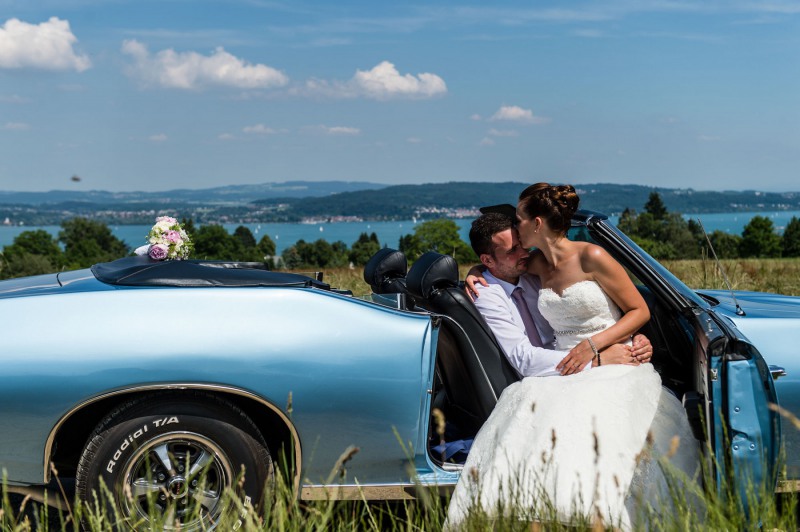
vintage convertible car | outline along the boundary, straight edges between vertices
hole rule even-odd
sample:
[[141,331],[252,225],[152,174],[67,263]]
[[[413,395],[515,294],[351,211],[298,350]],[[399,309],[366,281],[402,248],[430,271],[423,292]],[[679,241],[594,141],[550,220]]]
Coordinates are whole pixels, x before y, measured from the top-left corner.
[[[61,478],[74,478],[78,494],[87,499],[103,482],[112,489],[120,515],[148,520],[147,500],[179,519],[184,530],[206,527],[226,511],[222,489],[235,486],[242,465],[246,472],[241,494],[256,505],[281,462],[301,499],[342,498],[394,499],[411,497],[423,486],[452,487],[463,466],[442,456],[431,411],[437,407],[449,421],[448,439],[470,439],[488,416],[504,387],[518,379],[480,315],[459,286],[458,269],[453,258],[428,252],[408,269],[402,253],[384,248],[371,260],[364,273],[375,294],[360,299],[309,276],[266,271],[260,264],[192,261],[153,262],[145,257],[130,257],[80,270],[0,282],[0,466],[7,474],[8,490],[32,493],[52,486],[55,470]],[[731,478],[745,489],[747,481],[775,483],[781,438],[780,417],[769,405],[776,402],[789,411],[800,412],[796,347],[800,298],[761,294],[690,290],[598,213],[579,212],[569,236],[601,244],[628,269],[649,305],[652,317],[645,331],[654,345],[654,363],[665,385],[681,397],[698,441],[705,440],[718,478]],[[778,489],[793,489],[800,478],[800,438],[793,427],[783,434],[788,474]],[[339,476],[330,473],[349,446],[359,447]],[[191,503],[203,507],[200,519],[184,509]]]

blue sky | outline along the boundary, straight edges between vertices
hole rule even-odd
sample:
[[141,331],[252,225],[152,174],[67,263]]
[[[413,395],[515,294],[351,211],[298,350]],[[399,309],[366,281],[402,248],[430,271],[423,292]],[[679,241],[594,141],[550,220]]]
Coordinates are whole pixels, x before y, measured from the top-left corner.
[[428,2],[219,0],[0,0],[0,190],[161,190],[297,180],[351,180],[392,184],[454,181],[607,182],[703,189],[800,190],[800,1],[624,0],[600,2]]

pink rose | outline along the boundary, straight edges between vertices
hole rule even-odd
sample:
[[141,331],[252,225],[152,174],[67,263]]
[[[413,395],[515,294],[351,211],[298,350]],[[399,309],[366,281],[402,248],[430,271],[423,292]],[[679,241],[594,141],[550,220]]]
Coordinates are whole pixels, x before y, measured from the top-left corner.
[[173,243],[177,243],[181,241],[182,239],[180,233],[177,231],[171,230],[166,232],[165,237],[169,242]]
[[161,244],[155,244],[150,247],[149,253],[149,257],[154,260],[163,260],[167,257],[168,253],[168,248]]

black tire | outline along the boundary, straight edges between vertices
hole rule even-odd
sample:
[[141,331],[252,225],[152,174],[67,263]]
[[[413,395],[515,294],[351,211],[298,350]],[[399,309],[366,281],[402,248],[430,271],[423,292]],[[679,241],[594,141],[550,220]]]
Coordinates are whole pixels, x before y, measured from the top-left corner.
[[[108,518],[113,522],[117,513],[131,528],[151,530],[158,527],[168,530],[179,527],[183,531],[206,530],[214,527],[222,520],[228,527],[236,529],[249,512],[258,511],[273,477],[272,461],[264,439],[251,420],[237,406],[208,394],[198,392],[179,394],[152,394],[121,406],[104,419],[87,442],[77,467],[76,486],[79,498],[91,506],[95,500],[108,501],[101,486],[105,485],[114,499],[107,502]],[[240,509],[223,494],[228,489],[233,489],[245,505]]]

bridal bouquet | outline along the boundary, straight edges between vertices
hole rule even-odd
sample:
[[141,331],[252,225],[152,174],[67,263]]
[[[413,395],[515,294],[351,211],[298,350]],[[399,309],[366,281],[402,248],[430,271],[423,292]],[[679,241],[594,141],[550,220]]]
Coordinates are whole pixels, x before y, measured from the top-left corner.
[[187,259],[193,250],[194,246],[190,238],[179,222],[174,218],[166,216],[156,218],[155,224],[147,235],[148,244],[136,249],[135,254],[140,255],[147,254],[152,260],[163,260],[167,259],[178,260]]

